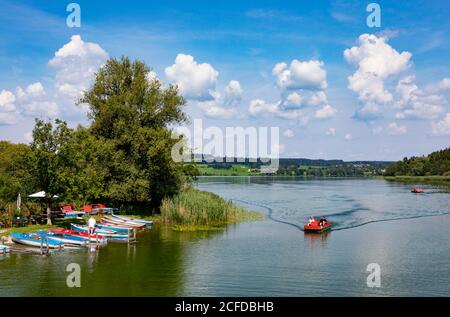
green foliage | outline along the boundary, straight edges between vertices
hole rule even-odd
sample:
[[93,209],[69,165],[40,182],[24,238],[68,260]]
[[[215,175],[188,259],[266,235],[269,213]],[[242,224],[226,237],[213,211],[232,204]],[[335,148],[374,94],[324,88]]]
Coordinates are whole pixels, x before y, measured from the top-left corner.
[[[19,193],[21,193],[23,197],[31,188],[31,184],[23,180],[29,180],[30,158],[31,152],[28,146],[24,144],[15,144],[5,141],[0,141],[0,201],[2,200],[8,202],[15,201]],[[4,207],[1,204],[0,207]]]
[[406,158],[391,165],[387,168],[384,175],[387,176],[425,176],[440,175],[444,176],[449,175],[450,171],[450,147],[442,150],[434,152],[425,157],[416,157]]
[[90,109],[89,117],[92,121],[90,132],[105,146],[104,150],[108,155],[108,161],[103,165],[105,169],[104,186],[104,197],[109,200],[121,205],[135,205],[138,209],[146,208],[157,210],[166,196],[171,196],[177,193],[187,179],[183,164],[172,161],[171,148],[181,139],[172,137],[171,124],[186,122],[187,119],[181,108],[185,105],[185,100],[180,96],[176,86],[171,86],[164,88],[159,80],[149,80],[150,69],[141,61],[132,62],[124,57],[119,60],[111,59],[100,69],[92,88],[85,93],[79,102],[88,104]]

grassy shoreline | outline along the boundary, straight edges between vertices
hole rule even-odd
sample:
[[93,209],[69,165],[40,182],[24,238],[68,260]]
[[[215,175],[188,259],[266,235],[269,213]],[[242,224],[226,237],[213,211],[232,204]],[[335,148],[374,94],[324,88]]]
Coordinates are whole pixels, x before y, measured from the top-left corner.
[[390,181],[408,183],[419,183],[436,185],[440,185],[450,187],[450,176],[384,176],[381,178]]

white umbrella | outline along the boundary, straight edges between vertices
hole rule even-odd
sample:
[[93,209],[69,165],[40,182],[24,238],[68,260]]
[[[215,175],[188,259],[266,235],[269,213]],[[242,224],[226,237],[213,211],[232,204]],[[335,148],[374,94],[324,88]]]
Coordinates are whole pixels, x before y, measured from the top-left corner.
[[[30,198],[44,198],[46,197],[46,193],[45,191],[42,191],[35,193],[28,196]],[[58,198],[58,196],[54,195],[53,198]]]
[[21,208],[21,196],[19,192],[17,199],[16,205],[18,210],[22,209]]

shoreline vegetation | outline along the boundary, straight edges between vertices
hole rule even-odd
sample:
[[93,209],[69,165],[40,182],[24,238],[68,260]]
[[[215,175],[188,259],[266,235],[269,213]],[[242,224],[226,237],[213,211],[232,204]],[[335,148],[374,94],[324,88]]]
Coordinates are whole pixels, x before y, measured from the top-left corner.
[[[145,220],[150,220],[157,224],[168,227],[175,231],[198,231],[221,230],[225,229],[229,225],[243,222],[258,221],[264,219],[263,213],[247,210],[228,201],[213,193],[199,190],[190,187],[180,191],[180,193],[173,197],[164,199],[161,209],[161,214],[149,215],[145,216],[141,214],[126,214],[126,215]],[[81,219],[62,219],[55,221],[55,225],[31,225],[24,227],[13,227],[0,229],[0,237],[7,237],[11,232],[28,233],[33,233],[39,230],[45,230],[53,228],[65,229],[70,228],[70,223],[74,223],[83,224],[88,218]],[[99,220],[102,216],[98,215],[93,217]]]
[[250,211],[236,205],[229,201],[227,201],[216,194],[191,188],[183,189],[179,194],[171,198],[163,200],[161,208],[161,223],[170,226],[173,230],[180,231],[194,231],[223,229],[228,225],[240,222],[253,221],[260,220],[264,218],[263,214],[255,211]]

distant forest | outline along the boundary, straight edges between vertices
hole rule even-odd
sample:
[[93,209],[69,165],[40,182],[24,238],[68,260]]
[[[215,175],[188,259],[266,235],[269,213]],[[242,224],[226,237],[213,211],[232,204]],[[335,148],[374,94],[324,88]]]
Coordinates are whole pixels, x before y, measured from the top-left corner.
[[[395,162],[387,161],[345,161],[336,159],[334,160],[295,158],[279,158],[279,168],[276,175],[326,177],[345,177],[368,176],[381,176],[387,167]],[[267,165],[259,160],[255,162],[248,159],[238,158],[227,158],[228,162],[223,158],[215,158],[215,162],[211,162],[212,158],[210,160],[203,159],[201,163],[215,170],[233,169],[236,164],[246,166],[250,172],[258,172],[262,165]]]
[[450,176],[450,147],[445,149],[431,153],[427,156],[406,158],[387,167],[384,176]]

